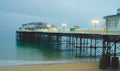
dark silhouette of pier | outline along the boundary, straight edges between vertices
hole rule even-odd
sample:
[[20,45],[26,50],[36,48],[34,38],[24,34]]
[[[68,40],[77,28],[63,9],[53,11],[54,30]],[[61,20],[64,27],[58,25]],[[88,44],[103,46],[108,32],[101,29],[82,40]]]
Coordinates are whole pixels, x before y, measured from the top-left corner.
[[[100,67],[102,69],[112,66],[113,70],[114,68],[118,68],[118,60],[119,60],[117,56],[119,56],[120,54],[120,45],[119,47],[120,41],[120,33],[116,32],[95,32],[97,31],[89,32],[77,32],[71,31],[67,32],[63,31],[57,31],[53,32],[45,31],[16,31],[16,39],[22,41],[35,41],[47,43],[46,44],[48,48],[53,48],[53,47],[57,49],[55,50],[62,50],[62,47],[68,48],[65,50],[72,51],[70,52],[74,51],[76,55],[76,57],[88,56],[93,57],[97,57],[99,55],[101,56]],[[107,63],[107,64],[105,67],[104,64],[105,64]]]

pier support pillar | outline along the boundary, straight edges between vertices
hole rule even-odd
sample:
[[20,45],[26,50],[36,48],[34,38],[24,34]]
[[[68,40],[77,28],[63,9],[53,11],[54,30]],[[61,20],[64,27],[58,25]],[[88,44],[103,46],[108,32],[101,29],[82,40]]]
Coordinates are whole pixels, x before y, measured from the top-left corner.
[[80,49],[79,47],[80,52],[80,56],[82,56],[82,36],[80,39]]
[[94,57],[96,57],[96,37],[95,40],[95,44],[94,51],[95,49]]
[[110,56],[106,54],[107,55],[103,55],[100,59],[99,66],[100,69],[108,69],[106,68],[110,67]]
[[[120,58],[116,57],[116,42],[114,42],[115,46],[114,44],[114,57],[112,57],[111,65],[112,69],[118,69],[119,67],[119,59]],[[116,40],[115,39],[115,41],[116,41]]]
[[112,57],[111,65],[112,69],[118,69],[119,67],[119,58],[117,57]]
[[91,37],[90,48],[90,58],[92,55],[92,39]]
[[[102,47],[102,57],[100,58],[99,67],[100,69],[107,69],[108,67],[110,67],[110,60],[112,60],[110,59],[110,54],[108,52],[106,52],[106,48],[108,48],[108,44],[106,45],[106,36],[103,37],[103,44],[102,45],[104,46]],[[108,51],[108,50],[107,51]]]

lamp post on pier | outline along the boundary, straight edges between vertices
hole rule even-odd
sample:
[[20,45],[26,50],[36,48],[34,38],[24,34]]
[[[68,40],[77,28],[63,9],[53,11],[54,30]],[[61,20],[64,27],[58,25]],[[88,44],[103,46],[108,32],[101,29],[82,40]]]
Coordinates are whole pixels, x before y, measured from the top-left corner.
[[96,25],[98,25],[100,21],[98,19],[94,19],[93,21],[92,19],[92,24],[95,25],[94,29],[96,30]]
[[67,26],[67,24],[65,23],[60,24],[62,25],[63,31],[65,31],[65,29]]

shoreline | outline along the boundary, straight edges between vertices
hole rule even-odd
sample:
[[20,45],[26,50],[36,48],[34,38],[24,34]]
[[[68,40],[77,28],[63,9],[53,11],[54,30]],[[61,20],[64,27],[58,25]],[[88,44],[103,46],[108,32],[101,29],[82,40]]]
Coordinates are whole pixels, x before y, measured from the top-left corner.
[[22,65],[14,66],[0,67],[0,71],[108,71],[106,70],[100,70],[99,67],[99,62],[73,62],[69,63],[63,63],[59,64],[61,63],[56,64],[58,63],[54,64],[41,64],[43,65],[39,64],[34,64]]
[[4,67],[13,66],[28,65],[32,65],[32,64],[36,65],[37,64],[42,65],[55,64],[59,64],[72,63],[81,62],[79,63],[86,62],[98,62],[98,60],[94,60],[93,59],[89,60],[56,60],[42,61],[33,61],[29,60],[31,61],[25,60],[0,60],[0,67]]
[[12,66],[16,66],[29,65],[44,65],[55,64],[59,64],[68,63],[77,62],[75,61],[57,61],[59,60],[55,61],[28,61],[14,60],[1,60],[0,63],[0,67],[7,67]]

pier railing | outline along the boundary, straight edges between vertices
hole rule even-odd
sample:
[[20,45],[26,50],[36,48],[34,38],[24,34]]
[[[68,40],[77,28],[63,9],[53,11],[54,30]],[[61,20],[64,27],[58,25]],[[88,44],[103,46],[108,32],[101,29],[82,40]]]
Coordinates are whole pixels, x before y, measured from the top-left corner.
[[82,33],[80,34],[84,33],[82,34],[94,34],[107,35],[120,35],[120,32],[118,30],[117,32],[113,31],[106,31],[102,29],[94,30],[84,30],[80,29],[82,30],[72,31],[67,30],[69,31],[57,31],[43,30],[39,31],[41,30],[17,30],[17,32],[40,32],[53,33],[73,33],[74,35],[74,33],[78,34]]

